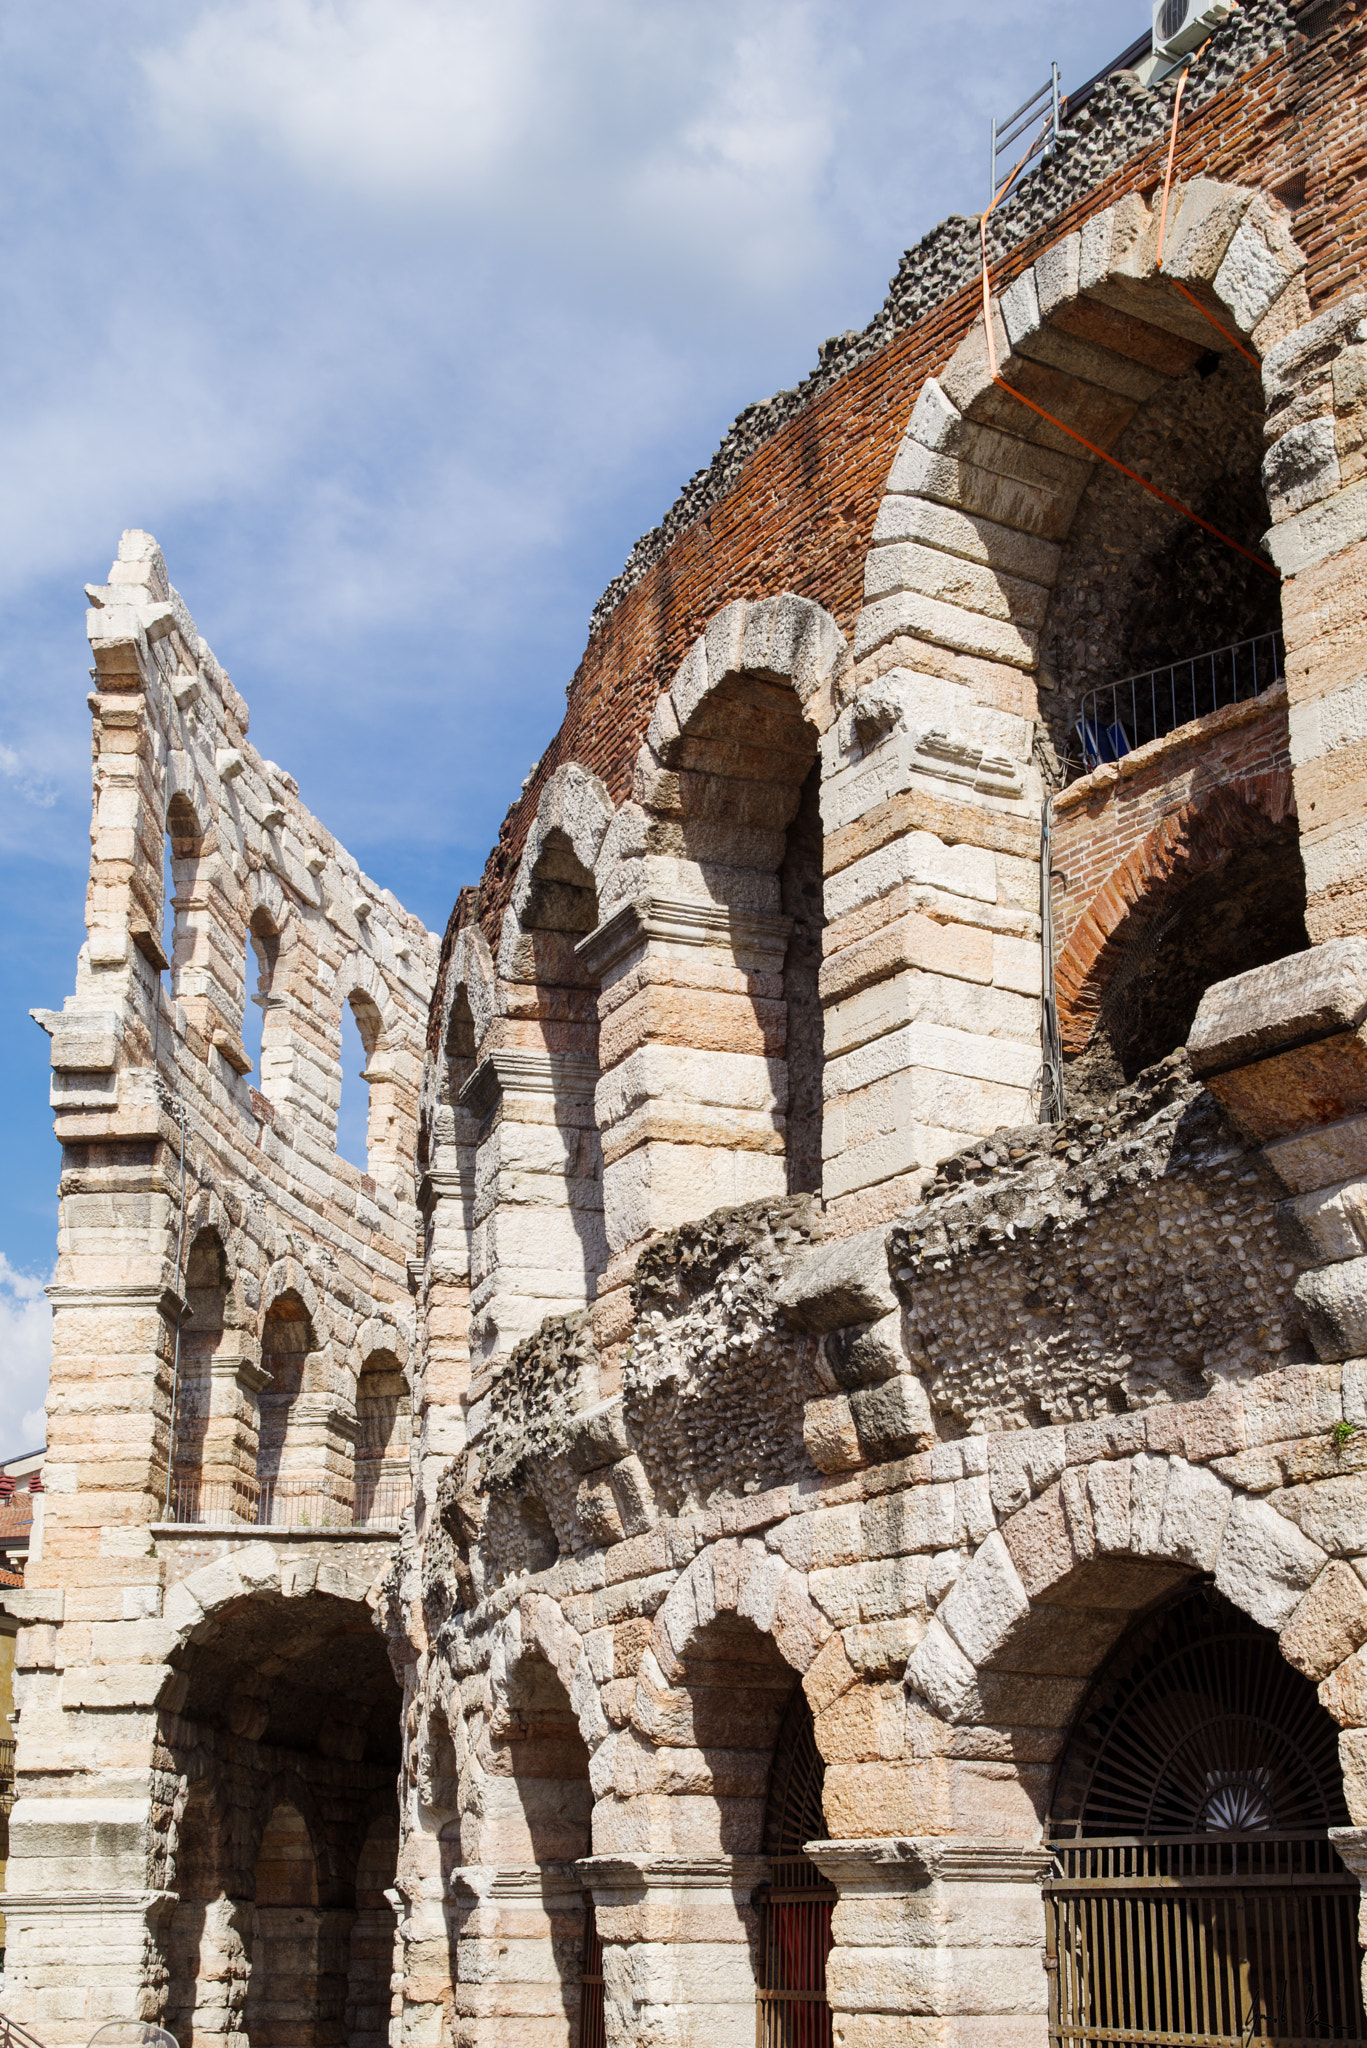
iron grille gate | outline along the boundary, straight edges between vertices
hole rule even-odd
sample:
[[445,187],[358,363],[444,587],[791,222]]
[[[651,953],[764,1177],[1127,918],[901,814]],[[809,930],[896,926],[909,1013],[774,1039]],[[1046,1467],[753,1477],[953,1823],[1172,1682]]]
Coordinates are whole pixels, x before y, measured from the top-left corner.
[[1106,2044],[1112,2048],[1301,2048],[1320,2043],[1366,2044],[1357,1935],[1360,1889],[1324,1836],[1259,1834],[1072,1839],[1055,1844],[1055,1870],[1045,1887],[1052,2048]]
[[602,1944],[596,1925],[595,1906],[591,1895],[586,1895],[582,1947],[578,2041],[578,2048],[605,2048],[605,2011]]
[[807,1857],[773,1863],[770,1882],[759,1891],[760,1949],[757,1991],[757,2048],[832,2048],[832,2016],[826,1993],[826,1962],[832,1943],[832,1915],[837,1894]]

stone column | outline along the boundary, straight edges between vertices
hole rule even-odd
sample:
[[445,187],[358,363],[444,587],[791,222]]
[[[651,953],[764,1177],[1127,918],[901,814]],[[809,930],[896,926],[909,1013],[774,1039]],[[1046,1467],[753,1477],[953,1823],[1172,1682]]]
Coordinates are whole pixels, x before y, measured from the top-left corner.
[[175,1499],[182,1482],[187,1482],[199,1519],[204,1522],[235,1519],[253,1524],[256,1514],[256,1468],[259,1437],[259,1395],[272,1376],[255,1355],[255,1346],[244,1332],[228,1332],[210,1358],[191,1363],[198,1368],[193,1380],[187,1371],[183,1345],[181,1383],[177,1396],[177,1443],[183,1445],[182,1421],[189,1401],[201,1403],[202,1434],[194,1464],[177,1466]]
[[1306,924],[1315,942],[1362,931],[1367,921],[1367,740],[1362,733],[1367,691],[1361,652],[1362,617],[1367,598],[1367,478],[1361,474],[1362,398],[1367,389],[1367,293],[1343,297],[1266,353],[1262,368],[1272,439],[1262,471],[1274,522],[1266,543],[1283,576],[1282,595],[1291,754],[1307,889]]
[[643,2041],[660,2048],[753,2048],[755,2033],[755,1949],[758,1923],[752,1895],[768,1874],[768,1859],[753,1857],[693,1859],[594,1856],[580,1861],[576,1867],[595,1902],[597,1929],[602,1941],[606,2035],[609,2048],[634,2048]]
[[479,1117],[482,1127],[477,1163],[473,1238],[470,1345],[473,1370],[505,1356],[548,1315],[571,1313],[585,1306],[605,1260],[597,1187],[584,1186],[580,1170],[582,1134],[593,1130],[593,1091],[598,1072],[593,1062],[532,1047],[510,1047],[487,1054],[461,1091],[460,1106]]
[[[116,2020],[160,2020],[166,1988],[165,1934],[177,1901],[175,1893],[132,1889],[84,1890],[6,1890],[7,1931],[6,2010],[22,2018],[45,2044],[85,2044],[101,2025]],[[65,1835],[85,1821],[97,1833],[96,1814],[65,1819],[60,1831]],[[72,1800],[43,1804],[118,1808],[128,1802]],[[118,1818],[111,1812],[108,1825],[118,1828]]]
[[807,1852],[840,1894],[833,1914],[833,1944],[826,1979],[836,2035],[844,2048],[881,2048],[881,2044],[934,2043],[936,2048],[1047,2048],[1048,1999],[1042,1881],[1053,1860],[1047,1847],[963,1836],[808,1843]]
[[649,1237],[727,1206],[785,1193],[786,1033],[783,968],[792,919],[695,900],[651,895],[621,905],[576,950],[600,983],[600,1078],[595,1102],[602,1145],[606,1268],[595,1325],[600,1350],[621,1340],[629,1317],[624,1287],[636,1257]]
[[449,1886],[457,1923],[453,2037],[456,2048],[503,2048],[511,2037],[523,2048],[574,2048],[577,2034],[586,1892],[573,1864],[464,1865],[452,1871]]
[[[1343,1827],[1329,1829],[1329,1836],[1341,1860],[1362,1886],[1367,1878],[1367,1827]],[[1360,1902],[1358,1924],[1360,1951],[1367,1951],[1367,1895]],[[1360,1967],[1362,1983],[1367,1993],[1367,1953],[1363,1953]]]

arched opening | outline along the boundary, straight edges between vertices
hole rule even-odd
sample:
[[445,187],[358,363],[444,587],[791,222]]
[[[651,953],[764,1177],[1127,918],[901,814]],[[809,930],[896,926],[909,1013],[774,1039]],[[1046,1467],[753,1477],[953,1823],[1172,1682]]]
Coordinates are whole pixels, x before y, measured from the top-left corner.
[[370,1171],[369,1151],[371,1119],[371,1095],[367,1073],[371,1049],[378,1037],[378,1016],[372,1021],[372,1036],[369,1044],[362,1023],[362,1008],[355,997],[342,1005],[340,1019],[340,1094],[337,1115],[337,1153],[364,1174]]
[[163,866],[161,948],[170,971],[168,988],[173,997],[180,992],[180,972],[192,959],[196,940],[191,912],[197,908],[197,882],[202,833],[193,807],[185,796],[177,792],[167,806]]
[[527,1901],[526,1945],[520,1957],[512,1952],[520,1945],[505,1940],[498,1968],[509,2010],[537,2010],[547,2038],[568,2048],[587,2048],[580,2018],[587,1959],[593,1944],[592,1916],[572,1866],[590,1853],[593,1805],[588,1752],[566,1690],[550,1663],[536,1651],[528,1651],[516,1662],[490,1728],[484,1766],[487,1776],[478,1798],[478,1861],[536,1869],[536,1886]]
[[230,1897],[225,1885],[231,1855],[224,1814],[207,1776],[191,1784],[176,1828],[169,1875],[178,1898],[167,1941],[168,1985],[165,2024],[183,2048],[202,2048],[202,2044],[240,2036],[250,1967],[251,1913],[243,1901]]
[[1098,902],[1076,925],[1058,964],[1057,987],[1068,1104],[1073,1110],[1101,1100],[1185,1042],[1202,996],[1210,985],[1306,948],[1304,871],[1287,775],[1281,775],[1272,789],[1214,788],[1171,812],[1115,870]]
[[[518,1014],[534,1020],[540,1047],[526,1046],[521,1061],[499,1068],[499,1103],[482,1136],[482,1171],[508,1252],[497,1292],[482,1316],[484,1352],[507,1350],[549,1313],[571,1312],[594,1300],[607,1257],[603,1218],[602,1152],[594,1107],[599,1071],[599,980],[575,949],[599,921],[595,880],[564,825],[546,823],[540,818],[534,857],[520,880],[499,966],[513,985]],[[484,1220],[482,1187],[476,1198],[476,1221]]]
[[[660,778],[653,805],[655,841],[690,864],[689,886],[726,914],[717,936],[727,955],[714,974],[687,972],[676,1016],[665,1020],[665,1040],[708,1046],[716,1072],[706,1092],[736,1147],[774,1160],[774,1173],[759,1175],[765,1191],[803,1191],[820,1186],[822,1103],[822,1041],[817,985],[823,924],[820,777],[816,738],[790,680],[775,673],[747,669],[726,674],[701,698],[669,753],[669,775]],[[762,1190],[752,1175],[743,1186],[714,1199],[739,1199]]]
[[1196,2039],[1211,2044],[1362,2039],[1365,2032],[1356,1934],[1359,1888],[1335,1853],[1328,1829],[1348,1822],[1338,1765],[1337,1729],[1309,1681],[1286,1664],[1273,1637],[1204,1581],[1186,1586],[1131,1627],[1086,1694],[1059,1766],[1048,1826],[1056,1861],[1047,1889],[1052,2041]]
[[407,1383],[402,1368],[392,1352],[376,1351],[365,1361],[357,1382],[356,1403],[357,1422],[355,1516],[356,1523],[395,1521],[410,1500],[409,1454],[412,1432],[412,1412]]
[[[268,1054],[275,1051],[271,1021],[279,1006],[274,986],[280,951],[280,933],[270,912],[264,905],[257,905],[248,924],[244,979],[250,997],[244,1008],[243,1038],[245,1050],[257,1074],[262,1092],[271,1096],[271,1082],[279,1083],[280,1074],[268,1072]],[[254,992],[252,986],[254,961],[256,970]],[[274,1060],[270,1064],[276,1067],[280,1061]]]
[[254,1912],[250,1975],[245,2010],[250,2048],[329,2048],[345,2040],[340,2023],[345,2002],[345,1983],[325,1925],[316,1852],[305,1818],[291,1802],[282,1799],[273,1809],[262,1834],[253,1872]]
[[315,1335],[309,1313],[297,1292],[287,1288],[270,1304],[262,1328],[261,1361],[263,1370],[271,1376],[259,1394],[259,1430],[256,1475],[260,1485],[260,1519],[264,1523],[289,1520],[289,1486],[297,1483],[291,1469],[297,1461],[290,1426],[304,1388],[307,1359],[316,1351]]
[[186,1694],[179,1712],[162,1714],[160,1733],[174,1776],[197,1774],[172,1840],[168,1881],[181,1897],[168,1936],[169,2006],[183,2048],[209,2048],[227,2035],[259,2048],[376,2048],[386,2035],[394,1921],[383,1893],[393,1885],[398,1836],[397,1777],[402,1703],[382,1639],[361,1599],[315,1593],[291,1598],[260,1593],[218,1613],[179,1660]]
[[[1131,749],[1233,700],[1237,677],[1229,662],[1189,672],[1184,662],[1272,634],[1281,627],[1278,578],[1108,465],[1097,462],[1070,523],[1040,640],[1041,708],[1056,752],[1079,772],[1089,765],[1078,729],[1089,693],[1100,691],[1102,728],[1120,723],[1124,746]],[[1094,343],[1141,372],[1145,395],[1109,452],[1263,560],[1260,543],[1271,522],[1261,477],[1264,408],[1260,372],[1210,328],[1207,343],[1081,300],[1054,316],[1055,331]],[[1104,691],[1133,676],[1158,680],[1118,692],[1113,708]],[[1263,688],[1282,672],[1277,664],[1258,673]],[[1240,694],[1249,695],[1253,672],[1246,666]],[[1161,323],[1165,311],[1154,293],[1153,314]]]
[[366,1834],[356,1868],[355,1891],[356,1912],[349,1937],[344,2039],[348,2048],[388,2048],[391,2001],[390,1981],[394,1966],[395,1918],[386,1893],[394,1887],[399,1845],[397,1816],[387,1814],[377,1817]]
[[774,1752],[765,1806],[763,1848],[769,1863],[768,1883],[761,1889],[757,1984],[759,2009],[758,2048],[828,2048],[834,2036],[826,1988],[826,1967],[831,1945],[835,1891],[804,1852],[804,1843],[826,1836],[822,1801],[824,1766],[816,1743],[812,1712],[803,1688],[797,1685],[784,1715]]
[[[216,1390],[225,1397],[216,1403],[215,1366],[223,1346],[228,1287],[226,1254],[216,1229],[204,1228],[191,1241],[185,1266],[185,1297],[189,1313],[182,1328],[176,1404],[173,1507],[177,1521],[198,1521],[242,1512],[248,1504],[250,1469],[235,1474],[232,1441],[236,1384]],[[229,1440],[211,1444],[211,1433]],[[211,1476],[205,1469],[211,1463],[217,1468]],[[215,1419],[225,1428],[213,1431]]]

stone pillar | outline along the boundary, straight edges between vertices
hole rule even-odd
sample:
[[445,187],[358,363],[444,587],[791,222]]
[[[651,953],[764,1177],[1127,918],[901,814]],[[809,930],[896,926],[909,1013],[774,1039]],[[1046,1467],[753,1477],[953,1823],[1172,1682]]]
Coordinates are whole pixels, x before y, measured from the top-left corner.
[[461,1091],[460,1106],[479,1117],[482,1127],[477,1164],[473,1240],[470,1344],[473,1369],[504,1357],[548,1315],[571,1313],[586,1306],[605,1259],[597,1187],[586,1185],[580,1170],[584,1135],[593,1131],[593,1091],[598,1072],[593,1062],[532,1047],[510,1047],[487,1054]]
[[1357,293],[1340,300],[1267,352],[1262,366],[1272,440],[1262,468],[1274,524],[1266,542],[1283,576],[1282,598],[1291,753],[1307,888],[1306,926],[1313,942],[1362,932],[1367,922],[1367,739],[1363,737],[1367,692],[1361,652],[1362,617],[1367,606],[1367,478],[1362,475],[1363,398],[1367,391],[1367,294]]
[[602,1947],[607,2048],[634,2048],[643,2041],[662,2048],[753,2048],[756,2024],[755,1965],[757,1918],[752,1895],[768,1874],[768,1859],[753,1857],[693,1859],[594,1856],[575,1866],[593,1895]]
[[[862,692],[822,738],[826,929],[820,982],[825,1030],[824,1191],[827,1201],[871,1223],[905,1210],[940,1160],[996,1127],[1034,1122],[1032,1094],[1040,1069],[1039,775],[1029,761],[1034,727],[1023,711],[984,704],[967,679],[925,672],[909,648],[907,662],[880,673],[877,659],[861,666]],[[1033,701],[1029,680],[1020,675],[1003,694],[1011,704]],[[868,574],[876,582],[881,560],[900,551],[890,546],[871,553]],[[941,555],[947,578],[964,565]]]
[[[116,2020],[160,2020],[168,1978],[164,1952],[167,1925],[178,1900],[175,1893],[132,1889],[84,1890],[7,1890],[6,2008],[48,2044],[85,2044],[101,2025]],[[129,1801],[71,1800],[43,1804],[110,1808],[106,1826],[118,1830],[121,1819],[112,1812]],[[64,1818],[59,1830],[65,1837],[85,1821],[92,1839],[99,1835],[99,1815]],[[56,1875],[63,1857],[40,1857],[31,1827],[27,1843],[46,1874]]]
[[[1367,1827],[1343,1827],[1329,1829],[1329,1836],[1341,1860],[1362,1886],[1367,1878]],[[1360,1903],[1358,1925],[1360,1951],[1364,1951],[1360,1965],[1361,1979],[1367,1993],[1367,1894]]]
[[574,2048],[577,2034],[586,1892],[573,1864],[464,1865],[452,1871],[449,1887],[457,1922],[453,2036],[454,2048],[502,2048],[512,2038],[523,2048]]
[[1047,1847],[963,1836],[808,1843],[807,1852],[840,1894],[833,1915],[834,1945],[827,1964],[827,1985],[836,2036],[844,2048],[882,2048],[882,2044],[934,2043],[936,2048],[1048,2048],[1048,2002],[1042,1881],[1053,1860]]
[[395,1914],[395,1973],[393,1984],[398,1993],[396,2048],[448,2048],[455,2037],[446,2024],[452,1993],[452,1932],[447,1919],[454,1909],[406,1877],[386,1896]]
[[[595,1100],[602,1145],[606,1272],[600,1296],[619,1293],[643,1244],[653,1235],[727,1206],[785,1193],[786,1031],[783,966],[792,919],[695,900],[652,895],[625,903],[579,945],[577,952],[600,982],[600,1079]],[[610,1309],[595,1319],[601,1349],[624,1335]]]

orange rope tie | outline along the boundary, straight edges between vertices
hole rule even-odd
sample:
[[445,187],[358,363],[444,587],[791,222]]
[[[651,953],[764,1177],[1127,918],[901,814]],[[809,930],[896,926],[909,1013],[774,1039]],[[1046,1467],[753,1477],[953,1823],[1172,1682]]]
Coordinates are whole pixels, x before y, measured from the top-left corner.
[[1257,554],[1232,538],[1140,474],[1132,470],[1012,386],[994,371],[993,381],[996,385],[1121,473],[1241,554],[1280,581],[1280,572]]
[[[1173,172],[1181,102],[1189,71],[1189,64],[1182,70],[1174,100],[1169,146],[1166,163],[1155,270],[1161,273],[1162,269],[1171,182]],[[1224,326],[1180,280],[1169,277],[1168,282],[1172,283],[1240,354],[1256,368],[1261,369],[1258,359]]]

